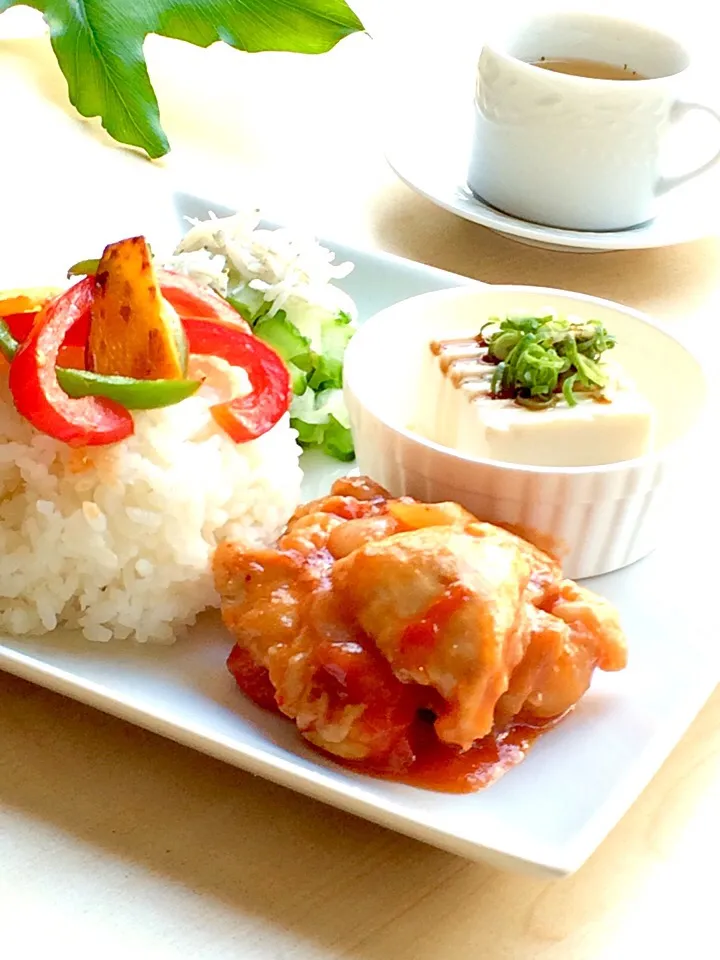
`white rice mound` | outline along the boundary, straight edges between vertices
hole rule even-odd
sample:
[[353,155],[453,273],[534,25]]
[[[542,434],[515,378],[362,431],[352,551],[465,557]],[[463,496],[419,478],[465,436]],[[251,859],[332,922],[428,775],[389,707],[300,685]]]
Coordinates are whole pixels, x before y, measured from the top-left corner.
[[273,543],[299,501],[302,473],[298,463],[300,450],[286,414],[264,437],[237,445],[214,423],[208,409],[219,397],[206,389],[179,404],[160,410],[134,412],[135,435],[116,445],[74,449],[34,430],[13,408],[5,371],[0,369],[0,634],[39,635],[61,628],[79,629],[87,640],[131,639],[136,641],[172,643],[206,608],[218,605],[209,563],[220,540],[231,537],[257,547]]

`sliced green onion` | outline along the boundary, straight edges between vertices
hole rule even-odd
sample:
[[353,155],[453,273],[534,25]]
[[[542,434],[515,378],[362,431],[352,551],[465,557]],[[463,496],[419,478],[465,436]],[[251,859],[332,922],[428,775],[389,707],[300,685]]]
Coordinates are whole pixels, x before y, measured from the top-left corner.
[[501,363],[497,364],[493,373],[491,384],[491,394],[496,397],[500,391],[499,388],[502,383],[505,365],[502,361]]
[[503,319],[491,318],[481,327],[479,339],[487,348],[487,352],[497,363],[491,382],[491,395],[496,396],[512,396],[517,403],[535,409],[544,408],[562,396],[569,406],[576,406],[575,394],[579,392],[599,394],[608,383],[608,378],[602,366],[602,354],[615,346],[616,340],[597,319],[572,323],[566,318],[548,315],[541,317],[516,316]]
[[577,405],[573,392],[575,384],[577,380],[577,374],[572,374],[564,380],[562,388],[563,396],[569,407],[573,407]]

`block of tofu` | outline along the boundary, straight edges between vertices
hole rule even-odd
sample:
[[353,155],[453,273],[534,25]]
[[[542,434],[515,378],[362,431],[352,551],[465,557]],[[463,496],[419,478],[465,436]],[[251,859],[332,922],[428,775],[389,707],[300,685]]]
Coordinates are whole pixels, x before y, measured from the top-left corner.
[[460,358],[448,360],[447,352],[441,357],[428,348],[422,374],[422,395],[413,429],[428,439],[470,456],[517,464],[558,467],[599,465],[629,460],[643,455],[652,449],[655,417],[653,408],[620,367],[607,363],[604,368],[609,380],[602,401],[580,395],[576,406],[570,407],[562,397],[552,407],[536,410],[519,405],[512,399],[498,399],[491,396],[491,386],[495,365],[484,361],[479,355],[466,359],[472,341],[458,341]]

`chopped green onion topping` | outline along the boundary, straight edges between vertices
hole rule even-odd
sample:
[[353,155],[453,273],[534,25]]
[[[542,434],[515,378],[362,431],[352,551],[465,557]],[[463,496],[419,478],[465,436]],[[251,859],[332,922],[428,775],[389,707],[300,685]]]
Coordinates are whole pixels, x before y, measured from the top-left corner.
[[577,405],[577,394],[601,398],[608,381],[601,362],[602,354],[615,346],[616,341],[599,320],[572,322],[565,318],[550,315],[542,317],[509,317],[503,320],[498,317],[491,318],[483,325],[477,340],[487,351],[486,360],[496,364],[491,383],[491,395],[496,398],[512,399],[517,403],[532,409],[543,409],[563,398],[570,407]]

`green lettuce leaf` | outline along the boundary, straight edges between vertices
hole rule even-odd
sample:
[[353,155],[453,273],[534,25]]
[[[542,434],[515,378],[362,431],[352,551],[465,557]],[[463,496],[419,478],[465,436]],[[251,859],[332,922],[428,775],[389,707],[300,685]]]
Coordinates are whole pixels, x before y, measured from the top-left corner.
[[302,369],[301,365],[310,352],[310,342],[306,337],[302,336],[296,327],[288,321],[284,311],[279,311],[272,317],[263,316],[254,324],[253,329],[257,337],[272,346],[284,361],[289,370],[294,394],[299,395],[303,394],[307,387],[308,379],[306,370]]
[[0,0],[0,13],[19,4],[41,11],[49,27],[52,46],[67,83],[70,101],[83,117],[101,117],[102,126],[114,140],[143,149],[152,159],[163,156],[171,149],[160,122],[158,103],[148,73],[143,47],[147,34],[156,34],[206,47],[219,40],[235,48],[249,52],[284,51],[312,54],[329,51],[341,38],[363,29],[361,22],[343,0]]
[[252,326],[254,333],[274,348],[284,361],[290,372],[294,396],[290,410],[291,424],[298,432],[299,443],[306,448],[316,448],[341,461],[351,461],[354,456],[354,447],[347,413],[342,396],[344,354],[348,343],[355,332],[351,316],[341,311],[336,316],[317,309],[298,309],[296,303],[293,314],[298,323],[291,322],[286,311],[281,309],[271,317],[267,313],[271,306],[260,293],[243,284],[225,298]]
[[312,389],[319,390],[331,388],[340,388],[343,384],[343,363],[345,350],[350,340],[355,332],[355,328],[350,325],[350,318],[344,313],[336,317],[323,321],[320,332],[321,345],[319,350],[314,357],[314,368],[309,378],[308,382]]
[[271,307],[271,302],[264,300],[263,292],[255,290],[248,285],[244,283],[225,298],[246,321],[252,325],[258,321]]
[[332,415],[329,416],[321,448],[324,452],[338,460],[348,462],[353,460],[355,455],[353,439],[349,426],[345,426]]
[[315,393],[309,389],[301,396],[295,397],[290,410],[291,424],[298,432],[298,439],[302,446],[318,448],[330,456],[342,461],[351,461],[354,457],[354,446],[350,429],[349,419],[344,403],[341,389],[329,389]]

